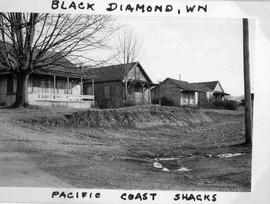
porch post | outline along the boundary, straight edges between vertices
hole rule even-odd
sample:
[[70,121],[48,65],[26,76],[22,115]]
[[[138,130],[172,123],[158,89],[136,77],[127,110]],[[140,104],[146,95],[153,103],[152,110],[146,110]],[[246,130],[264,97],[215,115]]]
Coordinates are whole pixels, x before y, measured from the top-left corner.
[[50,95],[51,91],[51,81],[49,77],[48,82],[48,92]]
[[142,84],[142,99],[143,105],[145,101],[144,98],[144,84]]
[[160,90],[161,92],[160,88],[161,90],[160,85],[159,83],[158,90],[158,95],[159,93],[158,97],[159,101],[159,105],[161,106],[161,95]]
[[53,93],[56,94],[56,75],[53,75],[54,79],[53,85],[54,87]]
[[182,92],[180,88],[179,90],[179,105],[182,106],[182,101],[181,103],[182,96]]
[[188,91],[188,107],[192,106],[191,105],[190,103],[191,91]]
[[69,82],[69,75],[67,78],[67,94],[69,94],[69,87],[70,89]]
[[81,76],[80,80],[81,90],[80,91],[80,95],[83,95],[83,81]]
[[96,95],[94,93],[95,89],[94,84],[94,78],[92,78],[92,95]]
[[148,84],[147,88],[146,92],[147,90],[147,104],[151,104],[151,88]]

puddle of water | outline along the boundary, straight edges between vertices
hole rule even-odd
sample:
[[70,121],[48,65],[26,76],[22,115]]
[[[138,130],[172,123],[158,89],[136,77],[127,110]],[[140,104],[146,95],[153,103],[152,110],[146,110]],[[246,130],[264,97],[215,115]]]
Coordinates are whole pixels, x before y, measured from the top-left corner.
[[171,161],[181,159],[179,158],[158,158],[159,161]]
[[154,162],[153,164],[154,168],[162,169],[163,168],[162,164],[158,162]]
[[217,157],[220,158],[229,158],[243,155],[243,153],[225,153],[223,154],[218,154]]
[[186,157],[190,159],[196,158],[199,156],[193,155],[191,156]]
[[175,171],[180,172],[187,172],[192,170],[193,169],[189,169],[185,167],[182,167],[178,169]]
[[[170,169],[166,167],[155,159],[155,161],[153,163],[153,167],[159,169],[161,169],[161,171],[168,172],[172,171],[181,172],[187,172],[192,170],[193,169],[189,169],[178,164],[177,165],[177,161],[174,165],[170,165],[168,166],[172,167],[174,166],[173,170],[170,170]],[[160,160],[163,161],[176,161],[174,160],[178,161],[179,158],[165,158],[165,160]],[[182,168],[179,168],[180,167]]]
[[163,166],[162,171],[167,172],[171,171],[168,169],[169,168],[164,167]]
[[209,158],[212,158],[212,156],[213,155],[209,154],[204,155]]

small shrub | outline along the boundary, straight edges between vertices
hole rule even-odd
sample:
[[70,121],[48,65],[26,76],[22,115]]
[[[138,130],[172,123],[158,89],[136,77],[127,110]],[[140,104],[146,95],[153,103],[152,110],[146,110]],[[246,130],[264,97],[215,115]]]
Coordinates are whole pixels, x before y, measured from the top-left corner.
[[0,106],[7,106],[7,103],[6,102],[2,102],[1,101]]
[[223,101],[215,101],[214,104],[215,108],[218,108],[232,110],[236,110],[238,107],[237,101],[230,100],[227,100]]
[[120,107],[129,107],[134,106],[137,104],[135,102],[131,100],[126,100],[128,101],[123,101],[120,105]]
[[119,102],[117,102],[109,100],[107,102],[102,104],[97,104],[96,102],[96,106],[101,109],[112,109],[124,107],[129,107],[137,105],[139,105],[134,102],[135,101],[130,100]]
[[199,100],[199,104],[197,105],[201,108],[210,109],[216,108],[215,107],[214,103],[208,100]]
[[112,109],[117,108],[120,106],[113,101],[109,100],[108,100],[104,106],[103,108],[108,109]]
[[95,100],[92,106],[92,108],[99,108],[98,102]]

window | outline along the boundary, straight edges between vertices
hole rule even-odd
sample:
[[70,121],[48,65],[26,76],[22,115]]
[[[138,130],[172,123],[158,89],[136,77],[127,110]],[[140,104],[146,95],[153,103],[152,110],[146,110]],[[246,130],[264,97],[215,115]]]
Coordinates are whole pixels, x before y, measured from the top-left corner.
[[110,99],[111,94],[110,91],[110,86],[105,86],[104,89],[104,95],[105,99]]
[[42,93],[49,93],[49,87],[50,89],[49,84],[49,80],[47,79],[41,79],[40,81],[41,85],[40,83],[42,89]]
[[13,75],[8,75],[7,80],[7,93],[13,93],[14,90],[13,87],[14,89],[13,84],[14,79],[13,81]]
[[31,90],[35,93],[37,93],[41,92],[40,88],[41,90],[40,86],[41,88],[41,83],[39,79],[33,79],[32,82],[32,89],[34,90]]

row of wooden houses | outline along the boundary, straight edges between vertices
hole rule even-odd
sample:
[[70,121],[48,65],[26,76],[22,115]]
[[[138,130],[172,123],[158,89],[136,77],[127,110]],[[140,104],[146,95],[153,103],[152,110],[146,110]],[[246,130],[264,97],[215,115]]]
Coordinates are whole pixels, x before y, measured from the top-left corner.
[[[133,62],[129,64],[123,64],[94,68],[84,71],[76,66],[67,59],[64,59],[65,66],[57,66],[35,71],[30,76],[28,82],[28,87],[27,100],[29,104],[43,106],[64,106],[72,108],[91,108],[95,103],[100,107],[118,107],[128,102],[135,104],[151,104],[153,100],[165,97],[169,100],[176,106],[197,106],[201,101],[224,100],[228,94],[225,93],[219,81],[194,83],[190,83],[185,81],[168,78],[159,84],[154,84],[139,62]],[[13,103],[15,99],[16,87],[16,78],[9,72],[0,69],[0,105],[9,105]]]
[[178,80],[170,78],[167,78],[156,87],[152,91],[152,99],[165,98],[171,102],[175,106],[196,106],[200,103],[203,104],[210,102],[219,101],[224,101],[229,94],[225,93],[219,81],[203,82],[194,83],[190,83],[186,81]]

